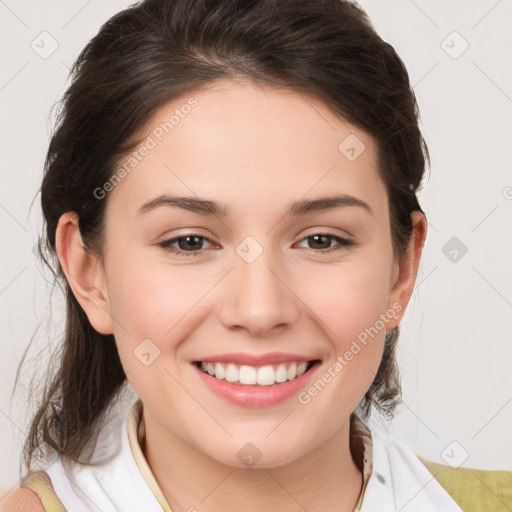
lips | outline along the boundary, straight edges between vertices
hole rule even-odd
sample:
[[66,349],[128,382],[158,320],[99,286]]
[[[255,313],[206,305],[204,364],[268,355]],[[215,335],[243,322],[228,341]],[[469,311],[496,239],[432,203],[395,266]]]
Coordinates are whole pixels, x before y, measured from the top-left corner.
[[263,407],[275,405],[299,392],[310,380],[320,365],[320,360],[315,358],[296,354],[274,353],[259,355],[232,353],[205,357],[200,360],[192,361],[192,365],[203,384],[211,391],[217,395],[239,406],[248,407]]

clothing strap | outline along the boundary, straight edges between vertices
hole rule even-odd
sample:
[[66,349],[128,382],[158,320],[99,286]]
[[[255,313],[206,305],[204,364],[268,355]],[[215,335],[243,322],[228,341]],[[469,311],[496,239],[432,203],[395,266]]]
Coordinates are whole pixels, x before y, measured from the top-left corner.
[[61,501],[60,501],[55,492],[51,480],[45,471],[36,471],[34,472],[29,472],[21,482],[20,487],[29,489],[37,494],[44,508],[45,512],[67,512]]

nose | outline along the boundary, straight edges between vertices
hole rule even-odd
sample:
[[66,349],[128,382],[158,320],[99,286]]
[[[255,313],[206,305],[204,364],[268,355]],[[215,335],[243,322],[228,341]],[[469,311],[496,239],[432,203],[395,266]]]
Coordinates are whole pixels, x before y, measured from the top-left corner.
[[[290,273],[286,271],[284,264],[271,249],[257,249],[262,252],[253,261],[255,247],[249,242],[245,247],[242,243],[234,258],[234,265],[232,269],[223,281],[224,289],[222,295],[224,299],[220,307],[221,320],[228,329],[246,330],[255,337],[262,338],[267,338],[275,335],[278,330],[288,328],[296,322],[299,317],[300,307],[300,301],[293,291],[293,279]],[[253,251],[252,258],[247,256]]]

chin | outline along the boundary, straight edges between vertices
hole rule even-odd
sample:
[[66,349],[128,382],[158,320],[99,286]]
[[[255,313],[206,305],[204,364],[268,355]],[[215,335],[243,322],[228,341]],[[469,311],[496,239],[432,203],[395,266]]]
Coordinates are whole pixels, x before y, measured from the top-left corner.
[[276,446],[275,442],[270,443],[264,439],[260,442],[256,441],[246,441],[232,442],[222,450],[211,452],[211,445],[208,450],[202,452],[206,455],[224,465],[239,469],[269,469],[281,467],[291,463],[298,459],[302,455],[294,449],[290,453],[290,447],[298,445],[294,443],[286,443],[286,451],[283,450],[283,443],[280,443],[280,447]]

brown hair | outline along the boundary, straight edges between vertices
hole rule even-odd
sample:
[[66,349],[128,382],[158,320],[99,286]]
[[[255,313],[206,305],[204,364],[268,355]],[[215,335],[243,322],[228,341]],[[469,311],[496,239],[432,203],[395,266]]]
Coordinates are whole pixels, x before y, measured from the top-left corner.
[[[62,98],[56,127],[47,152],[41,198],[46,233],[39,241],[40,255],[54,262],[55,277],[64,283],[67,307],[66,328],[56,371],[49,374],[43,398],[31,425],[24,452],[27,468],[39,446],[46,444],[59,453],[78,461],[87,443],[91,441],[109,405],[114,402],[126,380],[113,336],[96,333],[66,282],[55,254],[56,227],[61,214],[72,210],[79,215],[79,226],[86,248],[101,256],[105,200],[98,200],[93,191],[108,181],[121,158],[139,142],[134,137],[160,105],[219,79],[248,78],[259,84],[284,87],[319,99],[334,112],[373,136],[379,148],[379,170],[388,190],[393,248],[396,258],[401,261],[412,230],[410,212],[421,209],[416,197],[429,153],[418,126],[418,109],[405,66],[392,47],[378,36],[362,8],[343,0],[145,0],[111,17],[85,47],[72,67],[72,82]],[[360,405],[368,415],[372,406],[390,415],[400,399],[400,384],[394,355],[399,328],[387,333],[383,357],[377,374]]]

